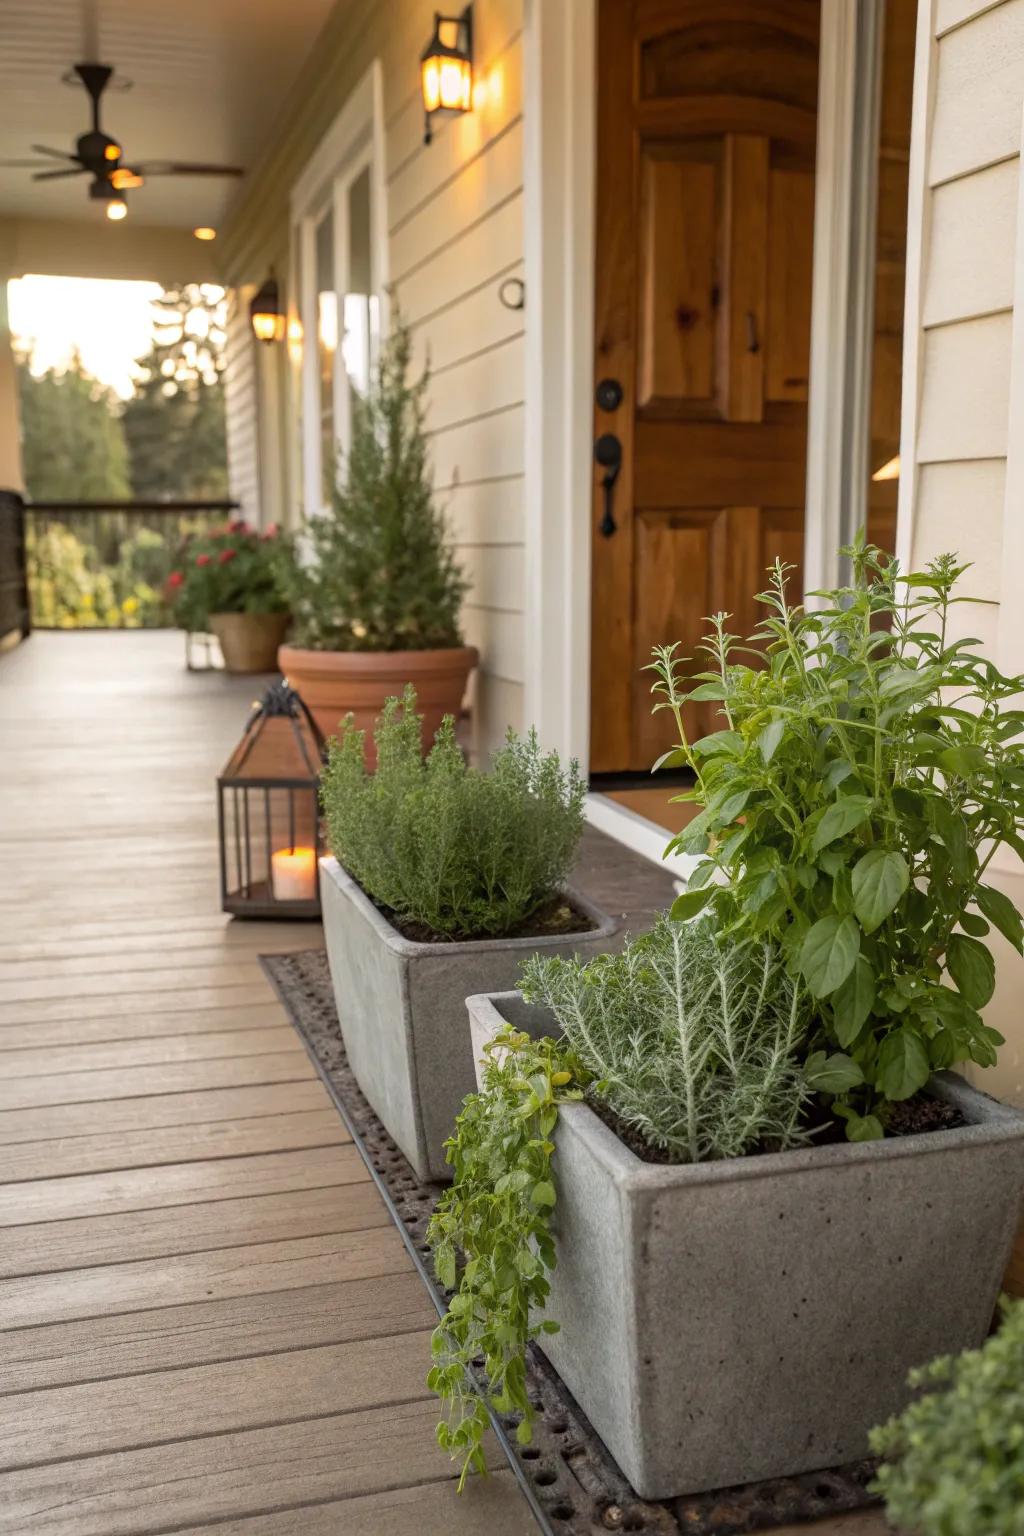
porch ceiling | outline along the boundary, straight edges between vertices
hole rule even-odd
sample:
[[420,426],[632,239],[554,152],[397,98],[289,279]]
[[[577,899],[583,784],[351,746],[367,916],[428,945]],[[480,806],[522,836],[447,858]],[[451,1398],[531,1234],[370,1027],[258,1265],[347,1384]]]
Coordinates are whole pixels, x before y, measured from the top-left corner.
[[[128,198],[132,217],[147,225],[179,226],[219,225],[233,197],[255,175],[281,106],[331,7],[329,0],[147,0],[0,0],[0,158],[30,158],[33,142],[68,150],[89,124],[89,102],[82,87],[62,84],[61,76],[76,62],[92,56],[117,71],[103,103],[103,126],[122,142],[131,160],[170,159],[239,164],[247,169],[247,180],[178,177],[154,178]],[[104,223],[102,208],[88,201],[86,176],[34,183],[28,170],[0,168],[0,217],[75,219]],[[134,82],[126,92],[115,89],[119,76]]]

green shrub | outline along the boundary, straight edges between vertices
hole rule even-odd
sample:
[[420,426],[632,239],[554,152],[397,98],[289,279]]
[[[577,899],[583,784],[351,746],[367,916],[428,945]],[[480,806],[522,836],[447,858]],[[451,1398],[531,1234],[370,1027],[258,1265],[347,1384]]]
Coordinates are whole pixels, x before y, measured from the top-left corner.
[[879,1471],[876,1488],[883,1495],[891,1521],[910,1536],[1020,1536],[1024,1529],[1024,1302],[1007,1303],[1001,1328],[983,1347],[954,1358],[944,1357],[910,1374],[910,1385],[926,1391],[899,1416],[871,1433],[872,1450],[886,1458]]
[[411,339],[400,318],[385,341],[368,397],[352,396],[352,440],[344,479],[337,482],[330,511],[307,519],[308,558],[294,573],[291,590],[295,643],[318,650],[394,651],[457,647],[462,644],[458,617],[466,583],[450,549],[444,516],[435,503],[424,425],[426,375],[410,384]]
[[[1022,951],[1022,919],[1010,900],[984,878],[1001,843],[1024,852],[1018,829],[1024,812],[1024,713],[1017,706],[1024,679],[1003,676],[968,639],[950,642],[947,631],[955,584],[965,568],[946,555],[923,572],[903,577],[891,557],[860,542],[848,552],[854,571],[853,585],[823,594],[819,612],[789,607],[785,597],[786,568],[777,563],[768,591],[758,597],[767,612],[754,640],[766,648],[767,665],[746,665],[721,613],[702,651],[706,668],[685,680],[673,646],[656,651],[658,707],[673,711],[681,741],[668,760],[693,771],[697,787],[684,796],[703,808],[669,847],[703,856],[672,913],[682,918],[708,907],[726,936],[770,936],[782,947],[789,968],[815,998],[819,1024],[806,1071],[812,1087],[831,1094],[853,1140],[882,1136],[889,1102],[912,1097],[932,1073],[966,1057],[989,1066],[1003,1038],[980,1017],[994,987],[993,957],[983,941],[993,926]],[[718,702],[723,728],[693,743],[687,738],[682,713],[688,700]]]
[[416,923],[450,939],[503,935],[519,927],[550,900],[566,881],[582,834],[585,785],[574,762],[564,771],[556,754],[542,754],[534,731],[522,740],[510,731],[488,774],[468,767],[455,739],[453,719],[446,716],[428,756],[423,759],[415,691],[409,686],[402,700],[388,699],[376,728],[377,771],[369,775],[364,763],[364,734],[347,721],[338,740],[332,740],[322,783],[322,797],[333,853],[372,898],[402,921]]
[[525,999],[544,1005],[553,1013],[566,1042],[596,1080],[593,1092],[650,1147],[665,1150],[675,1162],[740,1156],[762,1143],[780,1151],[806,1139],[799,1122],[808,1093],[794,1057],[808,1024],[808,998],[786,975],[777,949],[763,941],[720,944],[707,922],[683,924],[661,917],[650,934],[627,943],[622,954],[599,956],[583,964],[577,959],[531,957],[524,968],[521,985]]
[[442,1196],[428,1230],[440,1282],[458,1289],[434,1335],[434,1364],[427,1382],[448,1404],[448,1419],[439,1426],[438,1441],[469,1468],[482,1466],[480,1441],[487,1424],[486,1408],[467,1383],[466,1366],[483,1355],[491,1404],[497,1409],[522,1413],[519,1440],[528,1442],[534,1414],[525,1389],[525,1345],[542,1331],[558,1331],[555,1320],[535,1320],[545,1304],[556,1256],[549,1228],[557,1197],[557,1158],[551,1158],[559,1103],[589,1091],[650,1145],[681,1161],[737,1156],[763,1145],[781,1149],[805,1140],[799,1121],[808,1093],[794,1058],[807,1022],[806,1008],[770,942],[719,944],[709,922],[674,923],[663,917],[648,936],[629,942],[622,954],[580,961],[533,957],[525,967],[521,990],[528,1000],[548,1005],[565,1034],[561,1040],[534,1040],[509,1029],[488,1049],[481,1093],[468,1097],[447,1150],[455,1181]]

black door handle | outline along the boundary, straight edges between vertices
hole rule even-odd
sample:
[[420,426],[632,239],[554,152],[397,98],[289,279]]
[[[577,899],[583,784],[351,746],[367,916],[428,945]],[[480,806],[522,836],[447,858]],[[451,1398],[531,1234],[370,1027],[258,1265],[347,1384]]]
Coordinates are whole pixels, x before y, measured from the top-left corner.
[[600,533],[607,538],[612,536],[618,530],[613,514],[614,487],[621,469],[622,447],[620,440],[613,432],[600,435],[595,444],[594,455],[597,464],[605,470],[601,483],[604,494],[604,512],[599,528]]

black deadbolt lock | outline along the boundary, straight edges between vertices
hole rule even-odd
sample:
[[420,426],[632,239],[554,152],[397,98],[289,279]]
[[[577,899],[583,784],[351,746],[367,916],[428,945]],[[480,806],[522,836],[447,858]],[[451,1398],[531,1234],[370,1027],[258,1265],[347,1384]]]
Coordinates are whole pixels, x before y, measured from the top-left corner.
[[620,406],[623,396],[622,386],[618,380],[611,378],[604,378],[598,383],[595,393],[596,405],[602,410],[608,412],[614,411]]

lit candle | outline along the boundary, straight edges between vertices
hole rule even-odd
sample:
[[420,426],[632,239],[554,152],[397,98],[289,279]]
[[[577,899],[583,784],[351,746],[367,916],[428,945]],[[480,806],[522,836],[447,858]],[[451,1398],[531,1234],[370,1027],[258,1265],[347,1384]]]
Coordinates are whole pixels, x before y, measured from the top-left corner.
[[272,854],[271,865],[273,898],[278,901],[310,901],[315,899],[317,878],[317,858],[315,849],[308,847],[296,847],[278,850]]

